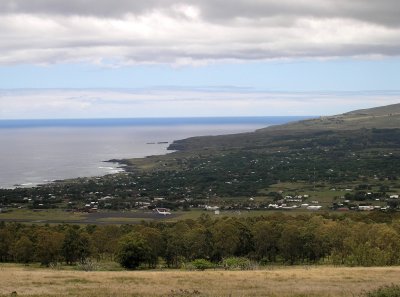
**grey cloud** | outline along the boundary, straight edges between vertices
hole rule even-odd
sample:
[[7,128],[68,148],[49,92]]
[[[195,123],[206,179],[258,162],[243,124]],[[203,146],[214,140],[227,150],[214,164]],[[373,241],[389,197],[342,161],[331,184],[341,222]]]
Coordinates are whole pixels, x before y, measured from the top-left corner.
[[250,19],[279,17],[293,18],[304,17],[327,18],[343,18],[356,19],[388,26],[400,26],[400,2],[396,0],[305,0],[301,1],[293,0],[236,0],[232,1],[220,0],[188,0],[184,1],[174,0],[148,0],[144,1],[120,0],[71,0],[67,1],[51,0],[1,0],[0,5],[0,13],[25,13],[73,15],[86,15],[104,17],[117,17],[130,13],[136,15],[155,10],[168,10],[172,5],[188,4],[199,8],[204,19],[213,22],[232,20],[239,18],[246,18]]
[[[201,0],[149,0],[143,1],[121,0],[71,0],[67,1],[51,0],[0,0],[0,64],[31,63],[46,64],[75,61],[87,61],[95,63],[111,60],[117,64],[144,63],[194,64],[225,60],[256,60],[290,58],[322,58],[377,55],[382,56],[400,56],[400,0],[263,0]],[[190,5],[200,13],[186,11],[185,5]]]
[[[141,1],[123,0],[115,0],[111,1],[107,0],[71,0],[67,1],[51,0],[4,0],[0,2],[0,12],[5,13],[29,13],[47,14],[78,15],[110,16],[116,16],[128,13],[141,13],[147,10],[150,10],[160,5],[162,1],[152,0]],[[174,1],[167,1],[166,2],[174,3]]]
[[214,18],[220,18],[225,19],[242,17],[247,18],[265,18],[277,16],[285,16],[289,18],[305,17],[324,18],[344,18],[355,19],[389,26],[396,25],[400,25],[400,2],[396,0],[305,0],[301,1],[291,0],[272,1],[242,0],[234,1],[233,3],[222,0],[211,0],[203,2],[202,8],[205,15]]

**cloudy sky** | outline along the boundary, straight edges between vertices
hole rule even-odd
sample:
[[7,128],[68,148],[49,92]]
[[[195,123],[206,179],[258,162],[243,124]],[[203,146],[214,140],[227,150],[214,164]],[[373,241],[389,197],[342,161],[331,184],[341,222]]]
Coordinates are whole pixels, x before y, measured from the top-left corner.
[[149,0],[143,1],[121,0],[0,0],[0,119],[19,118],[141,117],[175,116],[298,115],[321,115],[338,113],[350,110],[400,102],[400,2],[396,0],[207,0]]

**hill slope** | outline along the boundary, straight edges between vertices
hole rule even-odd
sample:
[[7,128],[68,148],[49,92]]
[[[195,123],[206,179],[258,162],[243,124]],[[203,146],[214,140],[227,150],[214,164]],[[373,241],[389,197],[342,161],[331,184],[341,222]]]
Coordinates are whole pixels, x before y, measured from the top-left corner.
[[375,128],[379,129],[400,128],[400,103],[391,105],[368,109],[363,109],[350,112],[339,115],[330,116],[290,123],[285,125],[271,127],[261,130],[305,130],[303,129],[311,130],[354,130],[364,128]]
[[171,145],[169,149],[174,150],[182,150],[217,149],[254,147],[275,144],[282,142],[317,136],[328,131],[341,134],[347,131],[353,131],[352,134],[361,129],[400,129],[400,104],[395,104],[386,106],[368,109],[362,109],[338,115],[323,117],[295,122],[263,128],[251,133],[246,133],[218,136],[195,137],[176,141]]

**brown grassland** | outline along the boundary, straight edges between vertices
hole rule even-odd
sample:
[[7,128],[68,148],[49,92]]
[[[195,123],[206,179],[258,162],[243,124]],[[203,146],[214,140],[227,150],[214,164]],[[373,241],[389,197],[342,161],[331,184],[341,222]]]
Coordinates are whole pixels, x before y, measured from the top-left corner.
[[263,270],[247,271],[226,271],[222,270],[194,271],[169,270],[159,271],[101,271],[89,272],[69,270],[59,270],[2,264],[0,268],[0,296],[148,296],[200,296],[280,296],[284,297],[339,296],[361,296],[363,292],[385,285],[395,284],[399,282],[400,267],[351,268],[320,266],[275,267]]

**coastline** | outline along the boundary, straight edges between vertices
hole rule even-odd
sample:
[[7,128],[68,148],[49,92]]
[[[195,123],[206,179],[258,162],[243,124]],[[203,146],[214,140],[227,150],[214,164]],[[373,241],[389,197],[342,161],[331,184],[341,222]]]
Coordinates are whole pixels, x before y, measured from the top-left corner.
[[[10,146],[8,154],[10,158],[6,159],[5,169],[0,177],[4,183],[0,189],[9,189],[35,187],[85,177],[96,178],[112,174],[116,174],[135,170],[130,161],[158,156],[163,156],[180,150],[176,144],[187,139],[209,135],[215,136],[248,132],[253,132],[261,128],[305,118],[306,117],[249,117],[247,118],[236,118],[238,123],[235,123],[235,118],[213,118],[210,125],[207,119],[175,119],[171,125],[157,126],[120,126],[116,125],[112,127],[68,127],[52,126],[41,128],[36,127],[0,129],[4,140]],[[35,141],[39,139],[43,148],[39,147],[37,152],[24,152],[23,148],[31,146],[30,140]],[[58,141],[55,146],[46,141],[50,134]],[[72,147],[70,153],[69,137],[75,137],[75,131],[80,135],[71,141],[76,147]],[[108,150],[109,159],[102,157],[104,150]],[[92,159],[88,161],[88,157],[73,154],[83,152]],[[46,170],[48,160],[50,162],[57,161]],[[97,144],[101,138],[111,138],[106,141]],[[125,153],[120,153],[121,141],[124,147]],[[64,163],[59,164],[58,159],[66,159]],[[14,153],[16,144],[20,152]],[[18,162],[11,162],[16,155]],[[135,136],[137,130],[143,131]],[[140,151],[135,152],[138,144]],[[119,154],[125,157],[115,158]],[[116,166],[104,166],[105,163]],[[84,142],[82,148],[80,142]],[[8,155],[6,151],[3,155]],[[118,138],[113,134],[117,134]]]

